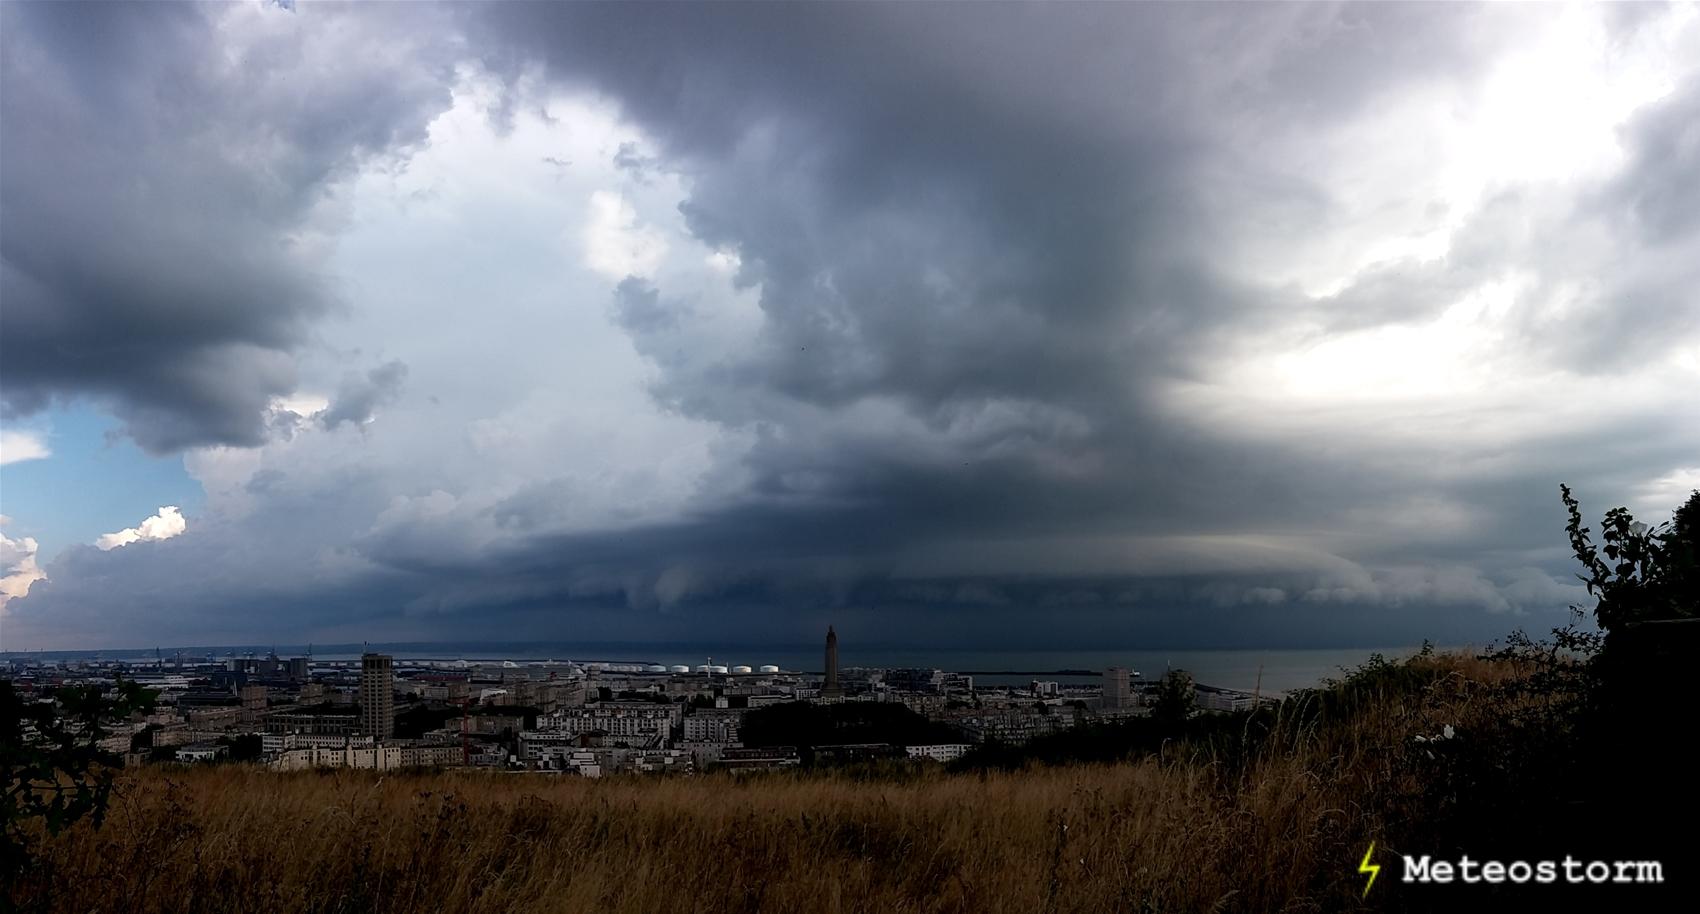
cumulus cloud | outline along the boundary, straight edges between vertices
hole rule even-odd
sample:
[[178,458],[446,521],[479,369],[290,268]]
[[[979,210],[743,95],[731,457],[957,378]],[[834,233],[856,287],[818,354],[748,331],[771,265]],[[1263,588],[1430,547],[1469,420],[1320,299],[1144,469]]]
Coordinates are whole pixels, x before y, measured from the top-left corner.
[[187,528],[186,520],[177,506],[162,506],[156,514],[145,519],[135,527],[101,535],[94,544],[102,551],[108,551],[137,542],[166,540],[184,533]]
[[[4,617],[8,603],[26,596],[34,583],[46,577],[37,561],[38,543],[34,538],[25,536],[15,539],[9,537],[0,529],[0,615]],[[9,519],[0,514],[0,528],[5,526]]]
[[51,456],[51,450],[41,436],[34,432],[15,430],[0,430],[0,466],[30,460],[41,459]]

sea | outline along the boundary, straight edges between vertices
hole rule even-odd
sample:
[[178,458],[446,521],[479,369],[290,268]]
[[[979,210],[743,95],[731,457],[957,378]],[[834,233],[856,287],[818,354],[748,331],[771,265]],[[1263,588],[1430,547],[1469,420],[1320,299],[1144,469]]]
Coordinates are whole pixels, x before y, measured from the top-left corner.
[[[989,650],[907,647],[863,647],[840,642],[840,669],[921,667],[973,674],[977,685],[1024,685],[1035,679],[1072,683],[1097,683],[1104,668],[1124,666],[1153,681],[1172,668],[1188,671],[1199,684],[1271,695],[1314,686],[1364,663],[1377,653],[1391,660],[1417,653],[1416,646],[1368,648],[1192,650]],[[242,645],[78,652],[68,651],[2,655],[9,658],[134,660],[144,662],[182,652],[185,658],[264,656],[274,650],[280,658],[310,653],[315,661],[357,661],[363,649],[391,654],[399,662],[548,662],[662,664],[749,666],[776,665],[787,671],[820,672],[825,664],[821,646],[765,646],[732,644],[552,643],[373,643],[366,645]]]

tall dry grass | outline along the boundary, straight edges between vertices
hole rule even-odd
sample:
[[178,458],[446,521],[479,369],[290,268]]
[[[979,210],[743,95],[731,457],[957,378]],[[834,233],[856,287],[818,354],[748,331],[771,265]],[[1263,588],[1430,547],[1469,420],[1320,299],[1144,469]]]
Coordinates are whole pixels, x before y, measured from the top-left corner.
[[1499,715],[1489,685],[1518,671],[1459,657],[1440,657],[1418,683],[1364,689],[1345,717],[1284,712],[1272,735],[1233,759],[1224,750],[1177,746],[1156,757],[1116,765],[1037,768],[1018,772],[952,775],[937,771],[897,781],[803,774],[588,781],[558,776],[455,772],[404,775],[351,772],[280,774],[239,766],[192,770],[145,770],[125,777],[104,828],[80,826],[41,844],[39,869],[10,895],[21,908],[70,912],[727,912],[1336,911],[1358,907],[1364,883],[1354,869],[1370,839],[1397,845],[1400,828],[1425,814],[1421,766],[1411,765],[1412,736]]

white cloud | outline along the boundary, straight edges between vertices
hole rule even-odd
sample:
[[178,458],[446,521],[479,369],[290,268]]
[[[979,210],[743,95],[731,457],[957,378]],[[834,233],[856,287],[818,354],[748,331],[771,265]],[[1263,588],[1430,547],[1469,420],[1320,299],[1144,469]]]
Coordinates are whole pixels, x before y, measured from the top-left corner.
[[[25,596],[34,582],[46,578],[37,562],[38,543],[33,537],[24,537],[14,540],[0,532],[0,615],[4,615],[6,606],[11,600]],[[9,519],[0,514],[0,526]]]
[[636,210],[621,194],[600,189],[591,194],[583,239],[585,263],[590,269],[614,279],[622,279],[628,276],[650,276],[659,268],[668,251],[668,244],[662,233],[640,222]]
[[275,412],[289,412],[303,418],[312,416],[330,407],[330,399],[324,395],[301,392],[298,391],[290,396],[273,398],[269,408]]
[[169,539],[186,531],[186,521],[177,506],[162,506],[157,513],[134,527],[103,535],[97,539],[96,546],[104,552],[139,541],[153,541]]
[[51,450],[37,433],[12,430],[0,431],[0,465],[6,465],[34,459],[42,459],[51,456]]

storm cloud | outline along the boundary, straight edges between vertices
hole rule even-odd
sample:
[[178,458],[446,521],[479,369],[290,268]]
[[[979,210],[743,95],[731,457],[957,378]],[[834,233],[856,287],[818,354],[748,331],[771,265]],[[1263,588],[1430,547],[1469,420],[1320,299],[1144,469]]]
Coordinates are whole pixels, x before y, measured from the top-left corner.
[[168,542],[66,550],[9,610],[8,636],[63,642],[114,631],[196,640],[467,637],[501,624],[535,637],[800,638],[829,616],[934,644],[968,630],[979,643],[1370,644],[1474,640],[1560,621],[1579,593],[1565,564],[1557,482],[1571,482],[1595,511],[1620,502],[1656,515],[1700,481],[1700,197],[1694,130],[1700,27],[1691,11],[1380,5],[714,5],[487,4],[402,15],[391,9],[5,8],[4,398],[14,415],[84,398],[104,405],[146,449],[183,456],[207,493],[206,515]]
[[[447,92],[427,53],[408,53],[430,43],[429,33],[392,35],[390,53],[363,54],[369,21],[356,29],[344,10],[315,10],[312,27],[277,9],[186,4],[122,4],[59,9],[22,4],[4,9],[0,117],[5,123],[0,239],[4,400],[8,416],[33,414],[56,400],[90,397],[109,407],[140,445],[157,453],[208,444],[261,445],[269,402],[294,390],[298,378],[292,355],[327,313],[346,304],[320,266],[319,248],[337,217],[322,193],[332,178],[417,144],[433,109],[448,104]],[[386,16],[367,10],[362,21]]]

